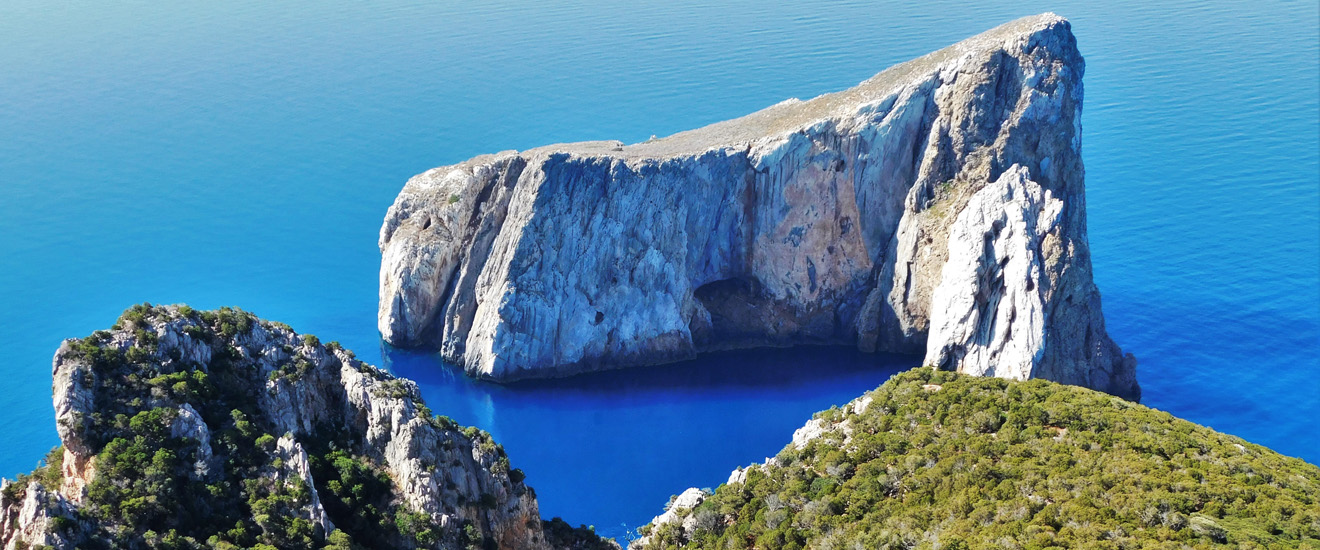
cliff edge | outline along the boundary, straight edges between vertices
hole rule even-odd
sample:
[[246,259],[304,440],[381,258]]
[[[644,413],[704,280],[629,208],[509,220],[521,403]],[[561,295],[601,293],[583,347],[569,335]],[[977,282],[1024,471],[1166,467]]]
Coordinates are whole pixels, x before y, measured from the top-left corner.
[[789,100],[747,116],[645,143],[586,142],[499,153],[432,170],[411,178],[389,210],[381,230],[379,332],[393,345],[432,348],[477,377],[505,380],[668,362],[708,350],[803,343],[855,345],[864,350],[925,354],[925,363],[948,370],[1015,379],[1044,378],[1139,399],[1134,357],[1123,353],[1107,334],[1088,252],[1080,123],[1084,64],[1067,21],[1051,13],[1018,20],[886,71],[848,90],[803,101]]

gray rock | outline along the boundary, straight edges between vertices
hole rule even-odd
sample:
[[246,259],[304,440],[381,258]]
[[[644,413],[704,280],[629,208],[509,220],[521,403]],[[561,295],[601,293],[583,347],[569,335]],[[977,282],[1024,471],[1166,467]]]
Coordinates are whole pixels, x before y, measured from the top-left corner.
[[305,510],[306,514],[305,518],[323,534],[327,534],[336,529],[325,512],[320,500],[319,495],[314,486],[309,457],[300,443],[290,436],[285,436],[276,441],[276,455],[280,460],[281,468],[274,468],[271,477],[280,482],[288,480],[304,484],[312,489],[310,493],[310,503]]
[[965,372],[1018,378],[1041,377],[1138,398],[1134,361],[1106,335],[1087,245],[1080,119],[1084,65],[1067,21],[1051,13],[1025,18],[885,71],[849,90],[802,101],[790,100],[738,119],[642,143],[588,142],[503,152],[428,171],[410,179],[390,209],[381,228],[380,332],[393,345],[436,349],[475,376],[503,380],[670,362],[709,350],[803,343],[853,344],[864,350],[926,354],[926,362]]
[[748,469],[746,468],[739,467],[732,470],[725,484],[729,485],[745,483],[748,471]]
[[73,548],[84,525],[71,518],[75,517],[73,504],[59,492],[47,490],[37,481],[30,481],[21,493],[20,499],[11,502],[6,495],[11,491],[11,482],[4,480],[0,486],[0,549],[9,550],[46,546],[61,548]]
[[649,545],[654,539],[653,534],[659,529],[668,524],[677,524],[684,533],[690,533],[696,529],[695,517],[691,515],[692,510],[704,502],[711,494],[698,488],[693,487],[687,489],[677,496],[667,505],[665,510],[661,515],[654,517],[649,525],[652,529],[652,533],[634,540],[629,544],[629,549],[638,549]]
[[213,453],[210,442],[211,438],[209,428],[200,415],[190,404],[184,403],[177,409],[178,413],[171,425],[171,436],[196,440],[197,448],[193,475],[194,479],[204,479],[209,472]]
[[796,429],[792,436],[792,444],[799,450],[805,448],[810,441],[819,437],[824,434],[826,427],[825,421],[821,419],[814,419],[809,421],[801,428]]

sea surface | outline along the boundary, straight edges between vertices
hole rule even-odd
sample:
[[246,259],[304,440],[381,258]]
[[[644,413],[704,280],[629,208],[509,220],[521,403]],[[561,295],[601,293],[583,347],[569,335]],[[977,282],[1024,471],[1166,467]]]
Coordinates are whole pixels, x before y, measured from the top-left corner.
[[911,357],[863,356],[846,350],[811,348],[722,354],[681,365],[503,387],[466,380],[428,355],[385,349],[375,328],[378,268],[377,233],[383,214],[409,175],[483,153],[589,139],[645,140],[744,114],[791,97],[807,98],[851,86],[879,71],[1017,17],[1052,10],[1070,18],[1087,61],[1084,135],[1090,239],[1109,332],[1138,358],[1145,404],[1320,464],[1320,75],[1320,5],[1307,1],[1023,2],[728,1],[541,2],[157,1],[90,2],[7,0],[0,10],[0,475],[29,470],[57,442],[50,399],[50,358],[61,340],[107,327],[130,304],[186,302],[200,309],[232,304],[355,349],[359,355],[419,381],[432,409],[493,432],[539,494],[542,512],[619,537],[659,513],[667,498],[689,486],[714,487],[735,467],[773,455],[814,411],[845,402],[919,360]]

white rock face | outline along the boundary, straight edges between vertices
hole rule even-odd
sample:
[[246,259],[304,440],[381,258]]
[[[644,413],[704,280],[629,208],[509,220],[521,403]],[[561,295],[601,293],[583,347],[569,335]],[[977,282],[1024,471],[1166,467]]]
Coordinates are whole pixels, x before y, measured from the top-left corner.
[[748,470],[747,468],[738,467],[733,470],[725,483],[729,485],[745,483]]
[[[679,524],[685,532],[692,532],[695,527],[695,517],[689,514],[694,509],[705,501],[710,494],[700,489],[693,487],[685,490],[670,502],[662,514],[653,518],[650,524],[653,531],[667,524]],[[654,539],[649,535],[632,541],[629,545],[630,549],[642,548]]]
[[0,483],[0,536],[0,549],[9,550],[47,546],[61,548],[72,547],[68,531],[77,531],[77,527],[59,529],[56,522],[57,518],[75,526],[79,523],[70,519],[74,507],[64,496],[57,492],[47,491],[39,482],[31,481],[25,489],[19,502],[10,502],[4,494],[12,482],[6,480]]
[[802,427],[794,431],[792,438],[793,445],[798,449],[803,449],[810,441],[819,437],[826,431],[826,424],[824,420],[820,419],[814,419],[809,421]]
[[327,515],[320,501],[319,494],[314,488],[314,481],[312,477],[310,460],[302,445],[290,436],[285,436],[276,441],[276,454],[281,460],[283,466],[272,474],[277,481],[294,480],[313,488],[310,492],[310,504],[306,507],[307,519],[324,533],[332,532],[335,527]]
[[[433,348],[477,377],[505,380],[668,362],[709,350],[800,343],[854,344],[862,349],[926,354],[926,362],[965,372],[1014,377],[1042,377],[1136,398],[1135,362],[1106,335],[1087,245],[1080,119],[1084,65],[1068,22],[1050,13],[1018,20],[935,53],[891,68],[851,89],[805,101],[785,102],[745,117],[643,143],[586,142],[499,153],[424,172],[408,182],[385,218],[379,242],[382,253],[379,330],[394,345]],[[1001,223],[1010,234],[993,235]]]
[[203,479],[209,472],[213,453],[210,442],[210,429],[199,414],[190,404],[184,403],[177,410],[178,412],[171,425],[171,437],[177,437],[191,439],[197,442],[194,465],[194,479]]
[[976,193],[956,219],[950,231],[949,258],[944,267],[941,282],[934,292],[934,303],[946,304],[943,309],[933,312],[927,354],[935,364],[963,364],[965,373],[1023,380],[1029,378],[1044,352],[1045,339],[1043,287],[1033,284],[1042,278],[1044,260],[1040,251],[1044,236],[1056,229],[1063,203],[1046,195],[1030,178],[1026,168],[1015,165],[996,180]]

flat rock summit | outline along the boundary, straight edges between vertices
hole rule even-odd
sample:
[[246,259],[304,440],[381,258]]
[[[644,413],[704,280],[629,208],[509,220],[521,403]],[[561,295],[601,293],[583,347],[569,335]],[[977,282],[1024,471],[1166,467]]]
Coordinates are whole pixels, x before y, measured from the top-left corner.
[[388,212],[382,226],[379,329],[391,345],[434,349],[476,377],[507,380],[670,362],[710,350],[802,344],[854,345],[863,350],[924,354],[924,363],[948,370],[1015,379],[1044,378],[1138,399],[1134,357],[1121,351],[1106,332],[1087,242],[1081,127],[1084,64],[1068,21],[1051,13],[1023,18],[883,72],[847,90],[804,101],[789,100],[743,117],[644,143],[585,142],[498,153],[427,171],[409,180]]

